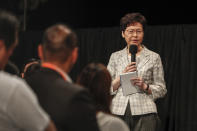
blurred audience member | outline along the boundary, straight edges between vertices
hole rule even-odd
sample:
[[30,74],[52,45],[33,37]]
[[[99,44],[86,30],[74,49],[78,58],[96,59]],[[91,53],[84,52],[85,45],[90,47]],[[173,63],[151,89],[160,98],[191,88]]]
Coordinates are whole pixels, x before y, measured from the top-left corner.
[[95,107],[89,93],[87,89],[78,86],[72,83],[72,81],[68,74],[77,60],[78,53],[77,40],[75,33],[65,25],[58,24],[50,27],[45,31],[43,39],[42,45],[39,45],[38,50],[42,63],[40,71],[35,72],[29,77],[26,78],[26,80],[35,92],[37,95],[42,106],[49,114],[56,125],[58,130],[73,131],[97,131],[99,130],[96,119],[96,114]]
[[111,115],[110,106],[112,98],[110,94],[111,81],[112,81],[110,74],[105,66],[101,64],[97,63],[91,63],[85,67],[79,76],[77,83],[89,89],[89,90],[93,96],[94,99],[96,103],[97,118],[98,124],[100,128],[101,131],[129,131],[129,129],[125,123],[119,118],[115,116]]
[[9,58],[18,42],[18,21],[16,17],[10,13],[9,13],[5,11],[0,11],[0,84],[0,101],[1,105],[0,108],[0,131],[17,131],[21,130],[36,131],[55,131],[55,127],[54,126],[50,120],[49,117],[40,107],[36,97],[32,91],[29,87],[24,81],[17,77],[7,73],[3,71],[4,68]]

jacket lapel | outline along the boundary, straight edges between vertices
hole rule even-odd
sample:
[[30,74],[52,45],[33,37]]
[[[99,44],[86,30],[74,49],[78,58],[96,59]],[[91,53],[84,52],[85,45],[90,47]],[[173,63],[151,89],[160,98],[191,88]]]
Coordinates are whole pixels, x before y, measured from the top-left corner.
[[121,58],[120,57],[121,61],[121,64],[125,64],[124,67],[124,68],[129,64],[130,64],[131,61],[128,57],[127,51],[127,47],[122,50],[123,51],[122,55],[123,54]]
[[142,68],[150,59],[150,54],[149,54],[147,49],[145,46],[144,48],[139,56],[137,60],[139,60],[137,62],[137,66],[138,70]]
[[[136,58],[137,60],[136,59],[137,65],[138,70],[142,68],[144,65],[145,67],[145,65],[150,59],[150,55],[148,50],[144,45],[144,48],[139,56],[139,57]],[[118,59],[119,59],[118,62],[118,64],[122,65],[123,70],[129,63],[130,65],[131,60],[128,58],[127,49],[128,48],[124,48],[120,54],[123,54],[121,55],[120,55]]]

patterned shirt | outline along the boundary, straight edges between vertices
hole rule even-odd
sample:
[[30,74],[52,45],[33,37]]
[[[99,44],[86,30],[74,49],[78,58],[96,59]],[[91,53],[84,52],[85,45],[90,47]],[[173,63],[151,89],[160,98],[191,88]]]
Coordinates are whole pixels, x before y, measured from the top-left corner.
[[[163,97],[167,92],[165,83],[164,78],[164,73],[162,64],[160,56],[156,53],[147,49],[147,48],[143,46],[143,48],[140,53],[140,54],[136,56],[136,60],[137,70],[138,77],[142,77],[145,83],[149,84],[149,88],[151,89],[152,93],[153,94],[149,94],[146,92],[137,93],[126,96],[123,95],[121,84],[117,91],[116,89],[113,93],[113,87],[111,87],[111,93],[114,94],[111,107],[112,113],[118,115],[124,115],[128,101],[130,102],[130,107],[132,116],[133,115],[139,115],[151,113],[157,113],[157,110],[156,105],[154,101],[158,98]],[[127,52],[127,48],[123,48],[125,49],[112,53],[107,67],[112,76],[112,80],[120,76],[120,75],[126,67],[131,61],[129,57]]]

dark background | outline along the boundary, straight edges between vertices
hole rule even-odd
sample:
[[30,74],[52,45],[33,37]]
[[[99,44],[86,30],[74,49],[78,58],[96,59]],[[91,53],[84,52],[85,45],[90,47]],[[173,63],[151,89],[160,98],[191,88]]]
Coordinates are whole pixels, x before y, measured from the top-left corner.
[[[27,30],[42,30],[51,25],[58,22],[64,22],[71,25],[72,27],[77,28],[103,27],[119,26],[119,21],[122,16],[126,13],[131,12],[141,12],[147,19],[149,25],[158,25],[181,24],[197,24],[196,9],[195,4],[193,4],[189,1],[183,1],[181,4],[181,1],[172,1],[168,0],[162,1],[140,1],[124,0],[120,1],[100,0],[97,1],[93,0],[36,0],[27,0],[27,22],[26,24]],[[7,9],[14,12],[16,14],[21,17],[21,22],[23,17],[23,0],[0,0],[0,8]]]
[[[78,74],[84,66],[90,62],[95,61],[100,62],[106,65],[112,52],[122,49],[126,45],[121,37],[119,27],[119,20],[125,13],[132,12],[140,12],[147,18],[149,26],[145,32],[144,44],[150,49],[160,54],[164,68],[165,74],[166,85],[168,92],[165,98],[160,99],[156,101],[158,109],[158,113],[161,119],[163,127],[161,131],[197,131],[197,80],[197,64],[196,60],[197,54],[197,19],[196,8],[188,1],[184,1],[181,6],[180,1],[171,4],[175,1],[158,1],[154,2],[148,1],[145,4],[144,1],[121,1],[113,2],[105,0],[93,1],[71,0],[73,1],[48,0],[47,2],[38,4],[34,9],[29,8],[33,5],[28,6],[26,31],[21,31],[19,35],[19,44],[15,50],[11,59],[19,68],[28,58],[37,57],[37,45],[41,42],[43,30],[49,26],[58,22],[64,22],[75,28],[79,41],[79,58],[70,75],[75,80]],[[21,25],[23,25],[23,11],[19,7],[21,0],[0,0],[0,7],[11,11],[18,15],[21,20]]]

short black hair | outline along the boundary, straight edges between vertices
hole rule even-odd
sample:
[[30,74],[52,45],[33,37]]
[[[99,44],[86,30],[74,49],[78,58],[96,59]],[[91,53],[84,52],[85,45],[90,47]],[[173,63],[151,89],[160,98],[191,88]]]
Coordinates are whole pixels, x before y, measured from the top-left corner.
[[120,21],[120,27],[121,31],[125,31],[126,28],[131,25],[138,22],[138,23],[142,24],[143,28],[144,31],[147,23],[146,19],[142,14],[137,12],[138,13],[129,13],[122,17]]
[[0,39],[3,40],[7,49],[15,42],[17,36],[16,35],[17,31],[18,33],[19,26],[19,22],[15,15],[14,15],[11,13],[7,11],[0,10]]

